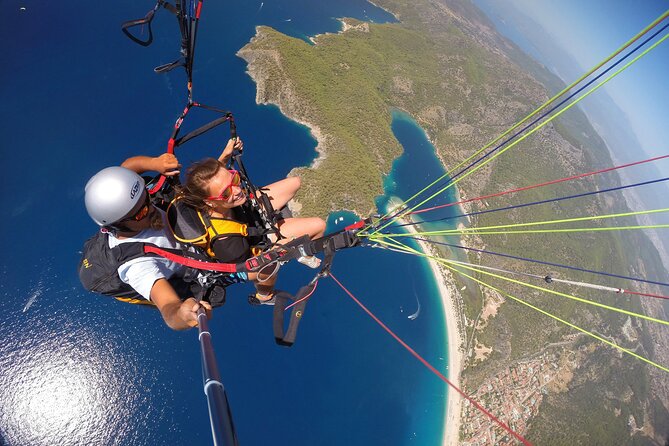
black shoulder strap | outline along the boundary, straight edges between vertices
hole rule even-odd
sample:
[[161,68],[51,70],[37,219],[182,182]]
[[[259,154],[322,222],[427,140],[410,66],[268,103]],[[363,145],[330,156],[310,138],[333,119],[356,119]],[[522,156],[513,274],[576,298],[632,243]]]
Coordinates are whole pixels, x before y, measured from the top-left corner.
[[127,243],[122,243],[112,248],[110,248],[112,252],[114,257],[118,262],[118,267],[129,261],[141,257],[146,256],[144,249],[144,243],[138,242],[125,242]]

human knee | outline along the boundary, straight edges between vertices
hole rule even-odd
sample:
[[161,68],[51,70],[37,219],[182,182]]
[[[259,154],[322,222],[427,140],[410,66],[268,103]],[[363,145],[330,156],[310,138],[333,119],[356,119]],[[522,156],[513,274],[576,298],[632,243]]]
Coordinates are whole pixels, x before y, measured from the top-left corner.
[[287,177],[285,181],[286,181],[288,185],[288,189],[294,194],[298,191],[301,186],[301,178],[296,176],[294,177]]
[[326,228],[326,223],[323,219],[319,218],[315,218],[314,224],[315,232],[315,237],[321,237],[324,235]]

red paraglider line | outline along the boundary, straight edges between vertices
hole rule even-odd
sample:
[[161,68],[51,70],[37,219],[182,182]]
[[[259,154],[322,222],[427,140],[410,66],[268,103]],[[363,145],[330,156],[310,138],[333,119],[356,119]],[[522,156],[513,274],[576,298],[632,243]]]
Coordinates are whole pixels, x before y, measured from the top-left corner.
[[625,294],[635,295],[649,297],[663,299],[669,299],[669,296],[659,295],[646,293],[636,292],[628,290],[622,290],[622,293]]
[[505,191],[497,193],[464,200],[457,202],[436,206],[411,212],[411,214],[418,214],[438,209],[486,199],[500,196],[508,194],[559,183],[586,177],[632,166],[659,160],[669,157],[669,154],[640,161],[612,167],[596,171],[590,172],[555,180],[533,185]]
[[312,296],[315,291],[318,284],[318,281],[316,281],[312,289],[307,295],[287,306],[284,311],[286,311],[296,305]]
[[514,431],[506,424],[496,417],[454,384],[433,366],[408,345],[379,319],[366,307],[347,289],[338,281],[334,275],[330,272],[329,276],[343,289],[345,293],[379,325],[399,343],[417,359],[434,374],[451,387],[480,411],[513,436],[527,446],[533,446],[530,442]]

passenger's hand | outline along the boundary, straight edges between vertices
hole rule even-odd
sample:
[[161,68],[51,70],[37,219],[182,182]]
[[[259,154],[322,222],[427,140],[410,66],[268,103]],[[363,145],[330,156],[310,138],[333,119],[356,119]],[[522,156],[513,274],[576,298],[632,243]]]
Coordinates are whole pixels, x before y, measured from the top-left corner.
[[193,298],[189,298],[182,302],[180,307],[178,311],[180,318],[186,322],[189,326],[194,327],[198,325],[198,315],[197,317],[198,310],[203,307],[208,320],[212,317],[212,309],[211,305],[207,302],[203,301],[198,302]]
[[241,140],[242,139],[238,137],[234,139],[234,150],[238,150],[240,152],[244,151],[243,150],[243,141]]
[[166,176],[171,176],[178,175],[180,171],[178,170],[181,166],[178,161],[177,157],[173,154],[165,153],[157,157],[153,158],[154,166],[153,170],[154,170]]
[[235,150],[242,152],[243,150],[243,141],[238,137],[236,138],[232,138],[227,142],[226,146],[221,154],[219,158],[220,161],[225,161],[230,158]]

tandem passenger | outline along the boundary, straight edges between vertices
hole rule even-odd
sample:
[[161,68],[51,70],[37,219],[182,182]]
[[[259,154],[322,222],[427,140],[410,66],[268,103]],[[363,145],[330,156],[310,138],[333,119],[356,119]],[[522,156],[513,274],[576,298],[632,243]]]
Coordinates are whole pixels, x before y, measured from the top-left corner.
[[[211,257],[221,262],[228,263],[242,262],[253,256],[252,248],[257,241],[254,237],[234,229],[227,229],[239,224],[246,225],[251,223],[243,220],[242,213],[238,212],[248,199],[248,192],[241,186],[240,175],[237,171],[227,169],[226,165],[234,150],[242,150],[243,144],[240,139],[230,141],[218,159],[208,158],[195,163],[187,170],[186,181],[180,196],[184,202],[206,216],[212,226],[223,229],[215,231],[206,241],[206,251]],[[324,235],[326,224],[321,218],[286,218],[278,220],[277,225],[282,238],[278,244],[307,234],[312,239],[319,238]],[[259,192],[267,195],[274,209],[283,209],[294,196],[301,184],[299,177],[289,177],[261,188]],[[265,278],[262,273],[250,273],[248,278],[254,282],[256,289],[256,294],[248,299],[251,304],[273,304],[276,275],[272,274]],[[313,268],[317,267],[320,261],[317,257],[305,257],[298,260]]]

